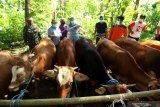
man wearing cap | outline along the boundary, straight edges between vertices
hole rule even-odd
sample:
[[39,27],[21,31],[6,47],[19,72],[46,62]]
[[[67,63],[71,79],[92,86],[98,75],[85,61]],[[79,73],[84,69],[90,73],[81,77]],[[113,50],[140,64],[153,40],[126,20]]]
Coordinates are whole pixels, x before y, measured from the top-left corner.
[[57,21],[54,19],[53,18],[51,22],[52,26],[48,29],[48,37],[50,37],[54,44],[57,45],[59,45],[57,44],[61,41],[60,40],[61,35],[62,35],[60,30],[57,24]]
[[160,41],[160,20],[157,26],[156,33],[154,39]]
[[68,26],[68,28],[70,35],[70,39],[75,45],[75,42],[79,39],[80,35],[79,31],[81,31],[84,35],[86,33],[84,29],[82,28],[83,27],[76,23],[76,22],[74,17],[70,17],[70,22]]
[[37,27],[38,26],[34,24],[33,18],[28,18],[26,21],[26,25],[25,26],[24,25],[23,34],[24,41],[29,47],[30,52],[35,46],[36,45],[38,44],[41,38],[40,32],[42,31]]
[[101,37],[105,37],[107,33],[107,26],[106,22],[102,21],[104,20],[104,16],[100,16],[100,21],[96,23],[95,27],[95,31],[94,34],[96,37],[96,45],[97,43],[100,39]]
[[124,19],[124,17],[122,16],[121,16],[117,17],[117,19],[116,24],[113,25],[110,30],[108,37],[108,39],[114,41],[114,42],[119,39],[123,37],[127,37],[128,35],[127,27],[124,25],[122,23]]
[[144,21],[146,17],[146,16],[141,14],[139,20],[137,21],[135,21],[128,25],[130,26],[128,26],[129,32],[130,32],[128,37],[136,40],[137,42],[139,39],[142,31],[146,30],[147,26],[145,22]]

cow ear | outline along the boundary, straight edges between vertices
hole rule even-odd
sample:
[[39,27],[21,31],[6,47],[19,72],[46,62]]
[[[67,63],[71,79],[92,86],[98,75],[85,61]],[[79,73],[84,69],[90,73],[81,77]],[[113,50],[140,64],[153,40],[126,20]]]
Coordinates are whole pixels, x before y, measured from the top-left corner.
[[98,94],[104,94],[106,92],[106,88],[102,87],[99,87],[101,88],[95,89],[95,92]]
[[55,79],[57,74],[57,71],[53,70],[47,70],[43,72],[43,76],[44,75],[50,78]]
[[77,72],[74,71],[74,76],[75,80],[80,81],[85,81],[89,80],[89,77],[88,76],[81,73]]
[[78,69],[78,67],[74,67],[74,69],[73,67],[74,71]]

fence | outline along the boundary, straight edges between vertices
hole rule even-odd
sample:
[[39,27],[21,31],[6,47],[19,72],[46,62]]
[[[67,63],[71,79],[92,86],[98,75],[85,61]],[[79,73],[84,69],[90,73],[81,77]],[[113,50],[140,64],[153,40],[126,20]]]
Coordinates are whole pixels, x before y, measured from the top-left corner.
[[[129,99],[134,97],[138,97],[140,98],[144,97],[155,96],[160,95],[160,89],[156,89],[158,90],[145,91],[130,93],[119,94],[111,95],[94,96],[84,97],[68,98],[61,98],[45,99],[28,99],[20,100],[20,104],[18,105],[23,106],[30,106],[30,105],[34,106],[38,106],[43,105],[43,106],[58,105],[75,104],[94,103],[101,102],[114,101],[116,99]],[[10,104],[10,100],[0,100],[0,106],[9,106]],[[15,101],[14,99],[13,101]]]

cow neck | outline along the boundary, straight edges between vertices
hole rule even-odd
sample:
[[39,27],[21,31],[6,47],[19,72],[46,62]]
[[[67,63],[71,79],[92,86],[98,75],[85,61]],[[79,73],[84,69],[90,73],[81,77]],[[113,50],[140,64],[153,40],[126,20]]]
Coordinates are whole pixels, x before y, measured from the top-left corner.
[[[156,79],[154,79],[148,76],[145,76],[149,78],[143,78],[143,77],[142,78],[143,80],[140,81],[139,83],[137,83],[137,86],[139,86],[140,89],[143,91],[143,90],[145,91],[148,90],[148,85],[149,85],[149,83],[151,83],[152,81],[155,81]],[[139,85],[138,85],[139,84]]]

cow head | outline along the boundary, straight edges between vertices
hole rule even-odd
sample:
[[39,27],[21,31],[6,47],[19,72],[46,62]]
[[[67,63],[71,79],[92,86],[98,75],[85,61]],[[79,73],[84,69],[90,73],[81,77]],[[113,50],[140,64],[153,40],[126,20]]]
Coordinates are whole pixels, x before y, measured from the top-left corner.
[[94,91],[99,94],[103,94],[107,91],[111,94],[116,94],[123,93],[127,93],[131,91],[127,88],[135,86],[135,84],[128,85],[124,84],[115,84],[113,85],[101,85],[103,86],[99,88]]
[[160,81],[154,78],[151,78],[151,80],[148,84],[148,89],[150,90],[159,89],[160,87]]
[[55,69],[53,70],[48,70],[44,72],[44,76],[45,75],[54,79],[55,77],[56,79],[56,80],[59,85],[60,89],[61,92],[60,93],[61,95],[60,96],[61,98],[65,98],[67,96],[69,89],[70,88],[72,83],[73,83],[74,79],[77,81],[82,81],[89,80],[88,76],[85,75],[81,73],[73,71],[78,68],[76,67],[60,66],[55,66]]
[[20,85],[21,85],[26,81],[26,77],[27,75],[25,71],[25,68],[22,66],[20,66],[14,65],[11,70],[12,74],[12,77],[10,85],[8,87],[10,91],[18,91],[20,87]]
[[[152,78],[148,85],[148,90],[151,90],[160,89],[160,81],[154,78]],[[156,95],[152,97],[149,97],[150,100],[155,100],[159,101],[160,100],[160,96],[156,96]]]

